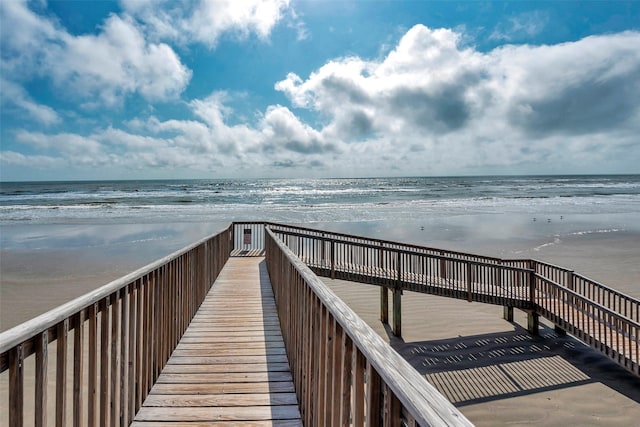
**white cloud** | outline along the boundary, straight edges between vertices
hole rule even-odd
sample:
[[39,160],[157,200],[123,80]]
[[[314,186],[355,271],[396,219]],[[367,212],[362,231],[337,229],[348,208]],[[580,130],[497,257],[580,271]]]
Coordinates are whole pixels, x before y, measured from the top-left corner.
[[61,38],[63,44],[49,49],[46,57],[52,66],[51,70],[54,81],[61,87],[73,87],[80,93],[99,96],[107,105],[113,105],[126,95],[137,93],[150,100],[161,100],[177,97],[185,88],[191,77],[191,71],[186,68],[175,53],[168,45],[147,43],[142,34],[129,19],[111,15],[105,22],[100,33],[96,35],[72,36],[65,33]]
[[74,36],[47,18],[30,11],[26,3],[9,1],[1,4],[3,48],[2,59],[2,70],[14,80],[24,81],[34,77],[50,77],[64,97],[71,95],[83,99],[89,99],[97,106],[96,101],[110,106],[120,103],[125,96],[137,93],[149,100],[165,100],[174,98],[181,94],[191,78],[191,71],[183,65],[175,52],[166,43],[148,43],[131,18],[112,15],[107,18],[97,34]]
[[[461,35],[447,29],[435,30],[418,25],[407,32],[392,51],[380,61],[366,61],[356,57],[343,58],[330,61],[304,79],[292,73],[274,87],[286,94],[294,106],[311,109],[327,119],[325,126],[318,131],[327,139],[335,138],[351,144],[342,161],[359,161],[364,156],[370,158],[370,164],[379,167],[399,161],[418,173],[450,173],[512,166],[527,167],[532,173],[538,163],[561,173],[578,151],[587,163],[597,166],[599,161],[621,146],[632,146],[634,155],[638,156],[638,141],[629,135],[640,134],[640,37],[636,32],[589,37],[577,42],[548,46],[506,46],[485,54],[460,45]],[[590,143],[585,145],[579,140],[589,134]]]
[[529,39],[543,32],[549,21],[548,14],[542,11],[533,11],[519,14],[509,17],[506,22],[500,24],[494,29],[489,38],[495,40],[511,42],[516,40]]
[[66,162],[63,159],[44,155],[30,155],[12,151],[0,151],[0,164],[29,168],[49,168],[64,167]]
[[101,144],[94,139],[81,136],[76,134],[66,133],[51,135],[38,132],[20,131],[16,134],[17,141],[45,151],[63,154],[67,156],[100,156],[103,152]]
[[0,106],[6,107],[14,106],[19,108],[28,113],[30,117],[38,122],[47,126],[60,123],[61,119],[57,112],[50,107],[36,102],[32,98],[21,86],[12,82],[6,80],[0,77],[0,91],[2,95],[0,98]]
[[290,0],[218,0],[214,1],[200,0],[183,3],[178,6],[171,2],[147,0],[143,1],[135,0],[120,0],[124,10],[144,23],[147,32],[158,39],[176,40],[183,43],[194,42],[199,42],[211,47],[215,46],[223,34],[232,34],[244,39],[252,33],[262,39],[267,39],[275,25],[285,17],[288,10],[293,22],[298,22],[294,12],[290,8]]
[[[82,164],[82,151],[92,153],[98,164],[148,170],[179,168],[195,172],[250,176],[311,174],[348,175],[507,173],[563,173],[631,171],[640,159],[640,48],[640,33],[634,32],[589,37],[579,41],[550,46],[506,46],[484,53],[463,44],[463,35],[448,29],[435,30],[419,25],[409,30],[384,59],[366,60],[355,56],[332,59],[305,78],[292,73],[274,86],[288,97],[293,107],[270,105],[251,122],[238,123],[235,111],[228,105],[232,95],[221,91],[186,103],[192,116],[188,119],[131,118],[126,130],[110,127],[94,130],[91,135],[21,133],[19,139],[43,155],[66,159],[71,164]],[[316,124],[307,123],[295,112],[305,108]],[[6,161],[18,162],[22,159],[10,155]],[[121,19],[112,25],[129,25]]]
[[[145,120],[139,119],[129,122],[129,130],[114,128],[99,129],[87,136],[66,133],[48,134],[39,132],[19,131],[16,136],[17,141],[51,157],[63,160],[70,166],[85,166],[90,164],[89,159],[94,159],[93,165],[108,167],[121,167],[144,170],[156,168],[189,168],[195,173],[208,171],[223,164],[230,172],[248,169],[255,174],[260,168],[283,167],[304,170],[309,165],[322,165],[321,156],[339,151],[337,145],[326,141],[322,134],[302,122],[286,107],[278,106],[269,107],[255,125],[241,124],[230,125],[225,117],[233,115],[233,110],[224,103],[228,95],[223,92],[216,92],[205,98],[193,100],[189,104],[195,120],[170,120],[162,121],[152,116]],[[7,163],[16,164],[22,160],[13,156],[6,159]]]

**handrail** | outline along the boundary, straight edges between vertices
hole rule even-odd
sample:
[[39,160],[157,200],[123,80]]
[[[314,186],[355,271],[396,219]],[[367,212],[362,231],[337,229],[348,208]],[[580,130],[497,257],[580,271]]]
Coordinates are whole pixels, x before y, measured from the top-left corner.
[[640,323],[623,315],[580,294],[536,273],[537,284],[536,289],[536,299],[537,311],[564,329],[601,352],[629,371],[640,377]]
[[380,244],[398,248],[403,247],[407,248],[408,251],[415,250],[422,251],[447,252],[452,257],[460,256],[466,258],[474,258],[487,260],[488,262],[493,261],[498,262],[503,261],[499,258],[450,250],[446,250],[406,243],[402,243],[381,239],[371,238],[346,234],[345,233],[331,232],[304,227],[281,224],[279,223],[267,222],[265,224],[273,228],[278,227],[282,229],[293,229],[305,232],[317,233],[335,240],[343,239],[341,241],[353,243],[353,240],[356,239],[361,241],[372,242],[371,244]]
[[333,238],[315,233],[311,235],[277,226],[270,225],[269,229],[280,236],[293,251],[302,260],[318,274],[330,277],[351,280],[393,288],[447,296],[482,302],[531,309],[531,269],[507,265],[498,262],[447,256],[446,251],[428,252],[420,251],[398,245],[391,247],[357,241],[334,240]]
[[[449,255],[444,255],[445,253],[452,254],[467,255],[471,258],[477,255],[465,254],[453,251],[445,251],[440,249],[422,248],[418,246],[410,245],[396,245],[399,247],[383,247],[370,243],[354,241],[339,240],[326,236],[314,236],[313,239],[328,242],[332,242],[347,243],[352,246],[378,250],[383,249],[394,253],[406,255],[425,255],[425,253],[417,249],[427,249],[439,252],[427,255],[435,259],[456,262],[464,261],[477,266],[486,266],[495,267],[496,263],[500,263],[501,259],[497,258],[485,258],[496,262],[479,261],[471,259],[465,260]],[[511,266],[506,264],[500,266],[507,270],[531,272],[533,270]],[[301,232],[293,232],[287,231],[283,233],[289,236],[304,237],[309,237],[309,235]],[[283,232],[282,230],[271,226],[270,229],[277,233]],[[477,257],[482,259],[484,257]]]
[[[56,341],[55,376],[55,413],[56,425],[65,425],[67,418],[72,419],[74,425],[82,425],[86,417],[91,426],[99,421],[100,425],[115,424],[128,425],[141,405],[196,311],[229,256],[231,249],[230,226],[216,234],[212,235],[18,326],[0,334],[0,373],[9,370],[9,425],[18,427],[24,424],[25,386],[25,365],[26,359],[35,353],[34,396],[34,425],[41,426],[47,425],[48,385],[47,371],[53,363],[48,358],[49,343]],[[67,413],[67,397],[73,395],[72,413]],[[67,371],[72,382],[67,381]]]
[[[638,333],[636,326],[640,321],[640,301],[578,274],[571,270],[535,260],[479,260],[472,257],[449,256],[449,251],[421,251],[408,246],[374,244],[371,240],[342,235],[337,239],[330,233],[325,233],[314,230],[308,234],[299,227],[269,225],[270,229],[281,237],[288,247],[317,274],[329,277],[368,283],[398,290],[407,290],[488,303],[502,305],[511,311],[514,306],[529,311],[529,331],[536,333],[538,326],[537,316],[542,314],[561,328],[570,331],[590,344],[595,341],[586,330],[576,329],[569,319],[547,309],[539,296],[545,282],[551,282],[559,289],[555,294],[562,292],[589,308],[583,310],[600,311],[609,320],[600,322],[602,328],[612,328],[611,321],[620,323],[617,327],[627,331],[628,340],[618,339],[621,346],[628,349],[638,347]],[[610,357],[613,353],[618,354],[617,362],[638,376],[638,352],[626,354],[622,360],[617,349],[603,349],[600,345],[599,349]],[[386,321],[386,301],[384,292],[381,296],[381,318]],[[401,322],[396,323],[394,307],[394,332],[399,331]],[[629,341],[632,336],[635,341]]]
[[319,279],[268,227],[266,256],[279,314],[285,343],[305,425],[323,425],[325,416],[332,417],[336,425],[353,419],[354,425],[362,425],[366,415],[369,425],[393,425],[404,412],[409,425],[448,425],[467,426],[472,425],[460,412],[384,341]]

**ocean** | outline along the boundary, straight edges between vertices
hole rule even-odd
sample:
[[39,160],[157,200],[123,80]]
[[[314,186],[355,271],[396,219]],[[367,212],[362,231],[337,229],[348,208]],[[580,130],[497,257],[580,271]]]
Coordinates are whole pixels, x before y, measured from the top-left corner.
[[[633,296],[640,297],[640,175],[625,176],[553,176],[327,179],[280,179],[165,181],[36,182],[0,183],[0,330],[5,329],[169,254],[224,228],[232,221],[265,220],[504,258],[533,258],[567,267]],[[31,303],[35,293],[42,294],[40,303]]]
[[[414,243],[508,240],[527,238],[549,240],[567,235],[622,232],[640,232],[640,174],[599,176],[415,177],[401,178],[201,180],[58,182],[5,182],[0,185],[0,242],[2,248],[31,249],[83,244],[77,236],[66,242],[68,236],[56,236],[61,227],[94,229],[96,237],[116,227],[120,232],[119,239],[132,242],[173,237],[185,230],[194,240],[218,229],[234,220],[263,220],[297,224]],[[90,233],[86,233],[86,245],[92,245]],[[124,226],[132,233],[122,232]]]

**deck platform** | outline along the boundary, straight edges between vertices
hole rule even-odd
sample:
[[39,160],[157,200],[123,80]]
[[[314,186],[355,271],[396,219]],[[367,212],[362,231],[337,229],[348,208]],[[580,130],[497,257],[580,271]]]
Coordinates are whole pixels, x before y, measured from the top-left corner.
[[189,326],[132,423],[136,427],[177,425],[192,426],[216,425],[279,426],[301,426],[300,412],[282,336],[271,285],[263,257],[245,257],[229,259]]

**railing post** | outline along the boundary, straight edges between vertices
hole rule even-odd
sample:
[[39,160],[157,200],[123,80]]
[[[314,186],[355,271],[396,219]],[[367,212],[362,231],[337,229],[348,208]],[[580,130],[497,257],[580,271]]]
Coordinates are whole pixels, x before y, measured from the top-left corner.
[[331,268],[331,279],[335,279],[335,255],[336,257],[335,250],[335,241],[331,239],[330,246]]
[[467,276],[467,300],[468,302],[472,302],[472,264],[469,262],[467,262],[466,274]]
[[528,313],[528,331],[533,335],[539,335],[539,314],[535,311],[537,310],[536,297],[536,280],[535,261],[531,260],[530,262],[529,285],[529,298],[531,307]]
[[402,336],[401,335],[401,327],[402,323],[401,318],[401,299],[402,291],[401,287],[402,277],[402,259],[401,254],[398,250],[397,255],[397,278],[395,286],[393,290],[393,334],[398,337]]
[[24,356],[23,345],[19,344],[12,349],[9,353],[9,386],[11,391],[9,394],[9,424],[12,426],[23,426],[24,388]]
[[566,284],[568,289],[575,291],[574,280],[574,271],[570,270],[572,271],[567,271],[567,279],[566,277],[567,282]]

